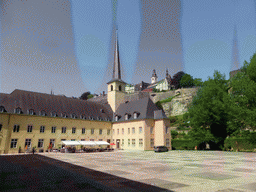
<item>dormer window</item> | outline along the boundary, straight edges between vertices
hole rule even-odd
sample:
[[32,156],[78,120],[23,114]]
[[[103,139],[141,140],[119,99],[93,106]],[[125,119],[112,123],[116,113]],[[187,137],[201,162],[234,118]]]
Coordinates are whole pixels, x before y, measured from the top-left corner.
[[115,117],[115,121],[118,121],[119,120],[119,116],[117,114]]
[[21,108],[16,108],[15,111],[16,114],[21,114]]
[[76,117],[77,117],[75,113],[73,113],[72,115],[71,113],[71,118],[76,119]]
[[28,111],[29,116],[30,115],[34,115],[34,111],[35,110],[31,109],[29,110]]
[[0,106],[0,111],[1,113],[5,112],[5,108],[2,106]]
[[134,114],[134,119],[137,119],[139,115],[139,113],[138,112],[134,112],[133,116]]
[[46,116],[46,112],[45,111],[41,111],[40,115],[41,113],[41,116]]
[[81,119],[86,119],[86,116],[85,115],[81,115]]
[[62,116],[63,118],[67,118],[67,114],[65,113],[63,113]]
[[125,120],[128,120],[130,118],[130,114],[125,114]]
[[57,113],[56,112],[52,112],[51,116],[52,114],[52,117],[57,117]]
[[102,113],[105,113],[104,109],[100,109],[101,114]]

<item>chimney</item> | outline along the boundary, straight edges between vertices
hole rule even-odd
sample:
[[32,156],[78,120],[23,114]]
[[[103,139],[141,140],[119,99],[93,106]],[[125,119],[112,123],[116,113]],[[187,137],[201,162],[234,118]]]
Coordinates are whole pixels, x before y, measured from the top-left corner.
[[105,91],[103,91],[103,96],[105,96]]

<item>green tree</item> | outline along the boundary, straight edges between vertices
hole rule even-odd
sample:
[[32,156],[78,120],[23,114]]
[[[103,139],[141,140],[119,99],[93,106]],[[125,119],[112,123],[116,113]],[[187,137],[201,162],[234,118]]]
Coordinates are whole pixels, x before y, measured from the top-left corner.
[[232,130],[228,130],[227,127],[229,121],[232,117],[232,112],[233,108],[231,106],[232,101],[228,93],[229,87],[228,82],[225,78],[225,75],[220,74],[218,71],[214,71],[214,78],[208,78],[208,80],[204,82],[204,86],[199,89],[196,96],[194,97],[191,105],[188,111],[190,119],[190,123],[192,127],[190,135],[198,146],[201,142],[211,143],[209,142],[216,143],[219,149],[223,147],[225,138],[228,134],[232,134]]
[[193,76],[192,78],[192,76],[188,74],[184,74],[181,79],[180,82],[180,87],[190,87],[194,86]]
[[203,84],[203,82],[201,78],[195,78],[193,81],[194,85],[197,86],[202,86]]
[[251,57],[250,64],[246,61],[244,62],[244,66],[242,67],[242,71],[236,74],[230,81],[231,93],[231,97],[233,101],[234,114],[235,118],[230,121],[230,124],[236,126],[241,128],[239,129],[250,128],[254,130],[256,129],[256,101],[255,97],[256,93],[256,54],[255,54]]

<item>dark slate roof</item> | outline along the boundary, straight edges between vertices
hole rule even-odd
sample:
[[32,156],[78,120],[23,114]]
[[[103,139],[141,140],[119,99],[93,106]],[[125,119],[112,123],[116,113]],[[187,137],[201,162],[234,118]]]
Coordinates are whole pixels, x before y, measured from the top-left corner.
[[107,98],[107,94],[103,95],[100,95],[89,99],[86,101],[94,102],[98,102],[102,104],[107,104],[108,103]]
[[[120,105],[117,110],[114,116],[118,115],[119,116],[119,120],[117,121],[126,121],[125,118],[125,114],[127,114],[131,115],[129,119],[127,120],[134,120],[134,115],[133,117],[134,112],[138,112],[139,114],[137,118],[138,119],[154,119],[154,111],[159,111],[158,107],[157,107],[149,97],[144,97],[144,98],[136,100],[121,104]],[[163,114],[163,118],[167,118],[164,113]],[[114,117],[113,121],[116,122]],[[161,116],[157,116],[158,118]]]
[[127,84],[122,80],[120,79],[113,79],[106,84],[109,84],[113,82],[117,82],[115,81]]
[[[71,114],[75,114],[79,119],[82,114],[88,119],[92,116],[96,121],[98,117],[104,120],[108,119],[112,121],[113,112],[109,104],[105,104],[94,102],[87,101],[79,99],[71,98],[64,96],[33,92],[15,89],[11,94],[0,94],[0,106],[3,106],[8,113],[14,113],[15,108],[21,108],[23,114],[27,114],[27,110],[34,109],[35,115],[39,115],[41,111],[45,111],[47,116],[51,116],[51,112],[56,112],[58,117],[61,117],[61,114],[66,113],[69,118]],[[102,111],[103,108],[103,113]]]

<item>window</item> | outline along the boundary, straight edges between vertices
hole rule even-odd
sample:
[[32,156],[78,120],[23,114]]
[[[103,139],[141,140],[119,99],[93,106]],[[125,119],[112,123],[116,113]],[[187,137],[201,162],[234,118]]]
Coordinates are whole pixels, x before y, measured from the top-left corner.
[[119,129],[117,129],[117,134],[119,134]]
[[139,139],[139,147],[143,147],[143,139]]
[[56,112],[52,112],[51,116],[52,114],[52,117],[57,117],[57,113]]
[[128,134],[130,134],[130,128],[128,128]]
[[130,139],[128,139],[128,148],[130,145]]
[[113,91],[113,85],[111,85],[111,91]]
[[72,115],[71,113],[71,118],[75,119],[77,117],[75,113],[73,113]]
[[135,128],[133,126],[132,131],[132,133],[135,134]]
[[154,146],[154,139],[151,138],[150,143],[151,148],[155,147]]
[[66,127],[62,127],[62,133],[66,133]]
[[55,147],[55,139],[50,139],[50,145],[53,147]]
[[137,119],[137,113],[135,111],[134,115],[134,119]]
[[67,114],[65,113],[63,113],[62,116],[63,118],[67,118]]
[[81,139],[81,141],[85,141],[85,139]]
[[120,84],[119,87],[119,91],[122,91],[122,88]]
[[28,125],[27,130],[27,132],[32,132],[32,127],[33,129],[32,125]]
[[90,139],[90,141],[94,141],[94,139]]
[[128,114],[125,115],[125,120],[128,120]]
[[13,132],[19,132],[19,125],[14,125],[13,130]]
[[107,130],[107,134],[110,135],[110,130]]
[[31,139],[25,139],[25,148],[28,147],[26,148],[31,148]]
[[100,136],[102,133],[102,129],[100,129],[99,132]]
[[2,129],[2,124],[0,124],[0,133]]
[[1,113],[5,112],[5,108],[2,106],[0,106],[0,111]]
[[40,133],[44,133],[45,129],[45,126],[40,126]]
[[139,133],[142,133],[142,127],[139,127]]
[[132,147],[135,147],[136,143],[135,144],[135,139],[132,139]]
[[81,115],[81,119],[86,119],[86,116],[85,115]]
[[91,134],[94,134],[94,129],[91,129]]
[[153,127],[150,127],[150,133],[153,134]]
[[124,134],[124,128],[122,128],[122,134]]
[[76,128],[74,126],[72,129],[72,133],[74,134],[76,132]]
[[115,129],[113,129],[113,136],[115,133]]
[[116,114],[115,119],[115,121],[118,121],[118,116]]
[[11,144],[10,148],[17,148],[17,140],[19,139],[13,139],[11,140]]
[[40,115],[41,113],[41,116],[46,116],[46,112],[45,111],[41,111]]
[[21,114],[21,108],[16,108],[15,111],[16,114]]
[[85,128],[82,128],[82,134],[85,134]]
[[38,142],[38,148],[42,148],[43,146],[44,139],[39,139]]
[[56,127],[52,127],[52,133],[55,133],[56,131]]
[[71,141],[75,141],[75,139],[71,139]]
[[166,147],[169,147],[170,143],[169,144],[169,139],[166,139]]
[[122,139],[122,144],[120,145],[124,146],[124,139]]
[[31,108],[28,112],[29,115],[34,115],[34,110],[32,109]]
[[168,127],[166,125],[165,131],[166,129],[166,134],[168,134]]

